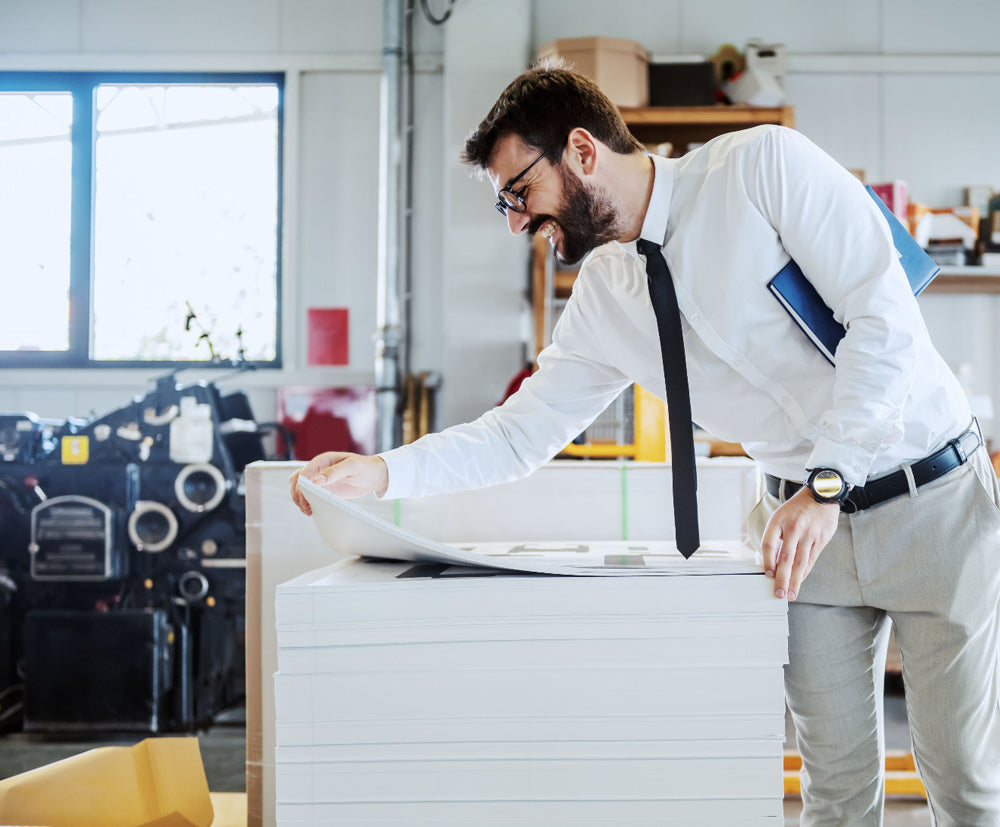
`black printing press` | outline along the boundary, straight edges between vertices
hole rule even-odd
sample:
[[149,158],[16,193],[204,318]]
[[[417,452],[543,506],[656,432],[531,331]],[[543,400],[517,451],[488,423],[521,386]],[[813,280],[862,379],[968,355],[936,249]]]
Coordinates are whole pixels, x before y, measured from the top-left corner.
[[0,730],[63,732],[123,730],[153,732],[190,731],[210,723],[216,714],[243,699],[244,684],[245,510],[243,468],[264,455],[264,426],[256,424],[244,392],[222,393],[213,382],[179,386],[173,373],[156,381],[155,389],[110,413],[85,421],[46,422],[29,413],[0,413]]

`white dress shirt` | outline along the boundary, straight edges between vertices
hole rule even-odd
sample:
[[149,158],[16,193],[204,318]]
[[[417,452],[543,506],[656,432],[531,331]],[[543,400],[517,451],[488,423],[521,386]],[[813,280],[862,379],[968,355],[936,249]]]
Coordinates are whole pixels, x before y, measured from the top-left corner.
[[[739,442],[766,472],[800,482],[813,467],[835,467],[854,485],[927,455],[968,426],[972,412],[956,378],[934,348],[894,248],[888,226],[861,183],[797,131],[767,125],[721,136],[679,159],[652,158],[656,177],[641,236],[661,243],[674,280],[681,312],[694,421],[719,438]],[[648,295],[644,260],[633,243],[612,242],[595,249],[585,260],[550,345],[539,355],[539,368],[506,403],[477,419],[382,454],[389,471],[388,497],[419,496],[496,484],[525,476],[560,452],[633,380],[662,399],[666,397],[655,319]],[[793,257],[847,331],[831,366],[770,293],[766,283]]]

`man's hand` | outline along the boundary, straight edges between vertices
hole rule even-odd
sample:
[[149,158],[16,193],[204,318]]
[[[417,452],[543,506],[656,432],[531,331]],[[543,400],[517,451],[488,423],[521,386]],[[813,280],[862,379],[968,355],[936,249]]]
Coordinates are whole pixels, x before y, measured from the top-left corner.
[[326,452],[315,457],[305,466],[293,473],[289,480],[291,497],[300,510],[308,516],[312,511],[298,484],[300,476],[317,484],[342,498],[356,498],[373,492],[380,496],[384,494],[388,486],[388,471],[385,463],[380,457],[338,452]]
[[807,488],[803,488],[778,508],[771,517],[762,537],[762,549],[765,573],[775,579],[775,596],[792,601],[796,599],[801,584],[812,568],[820,553],[834,535],[837,527],[840,510],[839,505],[818,503]]

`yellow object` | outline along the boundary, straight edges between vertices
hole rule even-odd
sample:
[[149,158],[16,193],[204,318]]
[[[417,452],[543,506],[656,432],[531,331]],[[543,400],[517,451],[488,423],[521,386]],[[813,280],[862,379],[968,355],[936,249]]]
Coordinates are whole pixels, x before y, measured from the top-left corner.
[[430,432],[434,413],[435,392],[437,381],[433,373],[425,371],[418,374],[408,374],[405,378],[405,405],[402,415],[402,443],[408,444]]
[[[885,762],[885,791],[887,796],[909,796],[926,798],[926,791],[916,772],[914,759],[911,753],[903,751],[887,751]],[[786,796],[801,794],[799,771],[801,767],[801,756],[796,752],[786,752],[784,756],[784,792]]]
[[131,747],[103,747],[0,781],[0,824],[56,827],[212,827],[214,814],[196,737],[148,738]]
[[667,433],[666,424],[666,407],[665,403],[637,384],[634,388],[634,420],[635,460],[663,462],[669,458],[666,442]]
[[86,464],[89,460],[89,437],[77,435],[68,435],[61,438],[61,457],[62,463],[67,465],[78,464]]
[[666,415],[666,404],[639,385],[633,385],[633,443],[624,445],[605,443],[583,444],[570,444],[563,449],[561,455],[575,457],[598,458],[614,458],[627,457],[635,460],[657,462],[669,461],[669,452],[667,444]]
[[214,813],[214,819],[211,827],[247,827],[248,819],[248,806],[246,793],[229,792],[231,793],[211,793],[210,797]]

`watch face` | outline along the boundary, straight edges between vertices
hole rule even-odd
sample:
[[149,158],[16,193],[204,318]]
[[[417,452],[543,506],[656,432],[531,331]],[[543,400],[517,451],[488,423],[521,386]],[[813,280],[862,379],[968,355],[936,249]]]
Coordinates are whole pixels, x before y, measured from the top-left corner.
[[817,495],[826,499],[836,499],[841,493],[844,486],[843,478],[836,471],[823,469],[816,472],[811,483],[811,488]]

